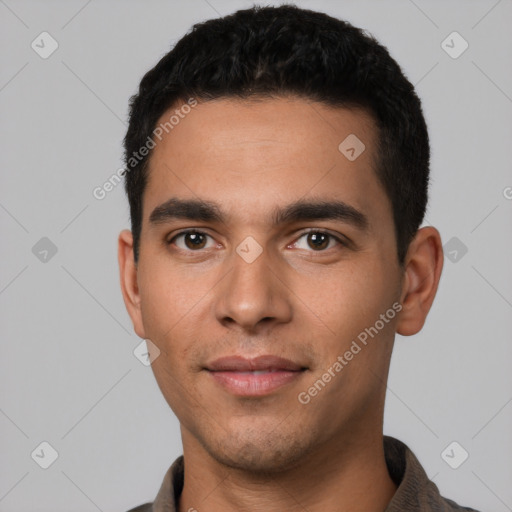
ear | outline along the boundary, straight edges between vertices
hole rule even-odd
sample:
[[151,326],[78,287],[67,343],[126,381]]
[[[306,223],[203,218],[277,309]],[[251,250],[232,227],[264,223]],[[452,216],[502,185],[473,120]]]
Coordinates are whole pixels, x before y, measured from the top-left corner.
[[429,226],[418,230],[409,247],[405,262],[405,274],[402,287],[401,299],[402,309],[397,320],[396,331],[400,334],[406,336],[415,334],[421,330],[423,326],[436,294],[444,262],[443,248],[439,231],[433,227]]
[[140,297],[137,276],[137,267],[134,260],[133,243],[133,237],[131,231],[127,230],[123,230],[120,234],[118,240],[118,259],[120,271],[120,281],[124,302],[128,313],[131,318],[136,334],[141,338],[146,338],[141,316]]

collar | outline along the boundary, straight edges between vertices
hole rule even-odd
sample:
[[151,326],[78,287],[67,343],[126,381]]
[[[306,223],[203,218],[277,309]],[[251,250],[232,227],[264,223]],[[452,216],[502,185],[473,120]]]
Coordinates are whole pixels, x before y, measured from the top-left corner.
[[[406,510],[410,512],[450,512],[454,511],[477,512],[476,510],[459,506],[454,502],[441,496],[437,487],[428,477],[417,458],[406,444],[390,436],[383,436],[384,449],[386,462],[390,476],[398,487],[396,492],[384,512],[402,512]],[[167,471],[154,502],[133,509],[128,512],[176,512],[178,500],[183,488],[184,480],[184,459],[181,455],[174,462]]]

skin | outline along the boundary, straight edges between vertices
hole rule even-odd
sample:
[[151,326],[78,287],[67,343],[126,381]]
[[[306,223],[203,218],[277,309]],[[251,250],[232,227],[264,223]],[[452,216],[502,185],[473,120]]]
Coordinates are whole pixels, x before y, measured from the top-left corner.
[[[119,235],[119,261],[123,297],[137,335],[153,342],[161,352],[151,365],[159,387],[180,422],[185,462],[185,482],[178,511],[203,511],[383,511],[397,489],[386,468],[382,442],[383,416],[386,384],[395,334],[412,335],[421,330],[436,293],[444,260],[439,232],[433,227],[421,228],[410,245],[404,266],[399,265],[390,202],[375,173],[376,128],[371,117],[363,111],[329,107],[300,98],[284,97],[257,101],[222,99],[198,104],[153,150],[144,202],[139,262],[134,264],[132,232],[125,230]],[[235,354],[249,357],[270,354],[288,358],[308,368],[297,379],[263,397],[236,397],[217,384],[204,367],[216,358]],[[300,199],[341,200],[363,213],[369,221],[366,232],[344,220],[312,220],[274,226],[271,220],[272,211]],[[214,200],[226,214],[223,223],[176,219],[160,224],[149,223],[150,212],[170,198]],[[299,403],[298,394],[309,389],[349,348],[360,332],[373,325],[396,302],[403,308],[308,404]],[[352,163],[337,148],[349,134],[355,134],[367,147]],[[250,235],[263,249],[258,258],[249,264],[235,250]],[[167,244],[180,230],[194,227],[208,235],[199,250],[183,236]],[[311,228],[339,237],[346,245],[329,238],[320,250],[303,231]]]

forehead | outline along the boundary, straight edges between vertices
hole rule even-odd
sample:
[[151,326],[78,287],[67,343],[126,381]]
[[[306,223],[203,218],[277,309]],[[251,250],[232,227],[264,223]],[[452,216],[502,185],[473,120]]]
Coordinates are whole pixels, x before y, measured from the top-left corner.
[[181,105],[176,105],[160,118],[158,125],[163,127],[174,113],[173,126],[157,140],[150,159],[148,180],[144,200],[144,216],[146,220],[153,208],[172,196],[206,199],[222,203],[227,208],[249,216],[262,209],[274,208],[276,204],[295,201],[310,194],[328,199],[341,199],[363,210],[373,201],[387,201],[386,196],[375,173],[377,131],[372,117],[362,109],[336,108],[301,98],[289,97],[257,100],[223,99],[199,103],[196,107],[177,112]]
[[202,102],[192,108],[182,103],[177,104],[162,115],[157,124],[163,137],[156,142],[159,147],[153,153],[158,153],[166,146],[173,146],[174,151],[185,142],[197,145],[195,149],[199,153],[212,152],[215,148],[211,143],[225,147],[231,145],[232,149],[242,142],[246,145],[252,143],[261,145],[286,144],[288,150],[299,142],[306,143],[301,145],[303,152],[315,157],[315,146],[320,152],[329,147],[337,151],[339,143],[349,135],[357,136],[368,148],[367,156],[373,151],[376,135],[376,128],[373,118],[365,109],[353,107],[335,107],[295,96],[286,97],[236,99],[224,98]]

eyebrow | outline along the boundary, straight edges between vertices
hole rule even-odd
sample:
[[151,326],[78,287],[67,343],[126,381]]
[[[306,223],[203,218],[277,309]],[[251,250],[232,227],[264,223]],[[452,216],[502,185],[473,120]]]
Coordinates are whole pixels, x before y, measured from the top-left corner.
[[[342,201],[310,200],[299,200],[286,206],[275,208],[271,218],[274,226],[303,221],[330,220],[339,220],[350,224],[363,231],[367,231],[369,227],[369,221],[367,216],[352,206]],[[181,199],[173,197],[162,204],[154,208],[149,218],[150,224],[155,225],[162,224],[177,219],[184,219],[193,221],[226,223],[227,217],[222,211],[219,205],[211,201],[194,199]]]

